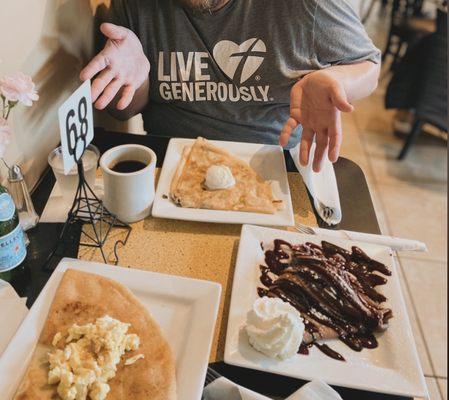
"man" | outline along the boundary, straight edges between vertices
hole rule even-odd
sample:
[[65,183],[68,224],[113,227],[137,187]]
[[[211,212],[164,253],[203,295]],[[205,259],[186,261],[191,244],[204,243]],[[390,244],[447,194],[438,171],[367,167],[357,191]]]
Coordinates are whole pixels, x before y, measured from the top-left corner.
[[112,0],[109,22],[99,27],[107,40],[103,50],[79,74],[82,80],[95,78],[92,84],[92,97],[97,109],[108,107],[113,115],[124,120],[142,111],[146,132],[162,135],[194,137],[201,135],[207,138],[270,143],[292,146],[301,138],[300,163],[307,164],[310,148],[315,138],[316,144],[313,169],[319,171],[326,152],[333,163],[337,160],[342,139],[340,113],[353,111],[351,102],[369,95],[377,86],[380,56],[351,7],[343,0]]

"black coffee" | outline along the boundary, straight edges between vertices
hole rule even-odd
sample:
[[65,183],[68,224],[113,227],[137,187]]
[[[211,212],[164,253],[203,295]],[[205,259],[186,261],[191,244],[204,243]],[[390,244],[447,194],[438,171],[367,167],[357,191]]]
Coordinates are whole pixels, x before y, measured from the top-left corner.
[[145,163],[139,161],[131,160],[127,160],[125,161],[121,161],[119,162],[111,168],[112,171],[120,173],[130,173],[142,170],[144,168],[147,166]]

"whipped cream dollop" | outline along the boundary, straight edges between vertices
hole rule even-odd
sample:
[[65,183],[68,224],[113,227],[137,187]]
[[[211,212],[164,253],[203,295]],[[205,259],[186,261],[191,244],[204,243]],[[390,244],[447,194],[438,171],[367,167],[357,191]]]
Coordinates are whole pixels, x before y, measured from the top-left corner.
[[283,360],[294,356],[298,351],[303,338],[305,326],[300,314],[294,307],[278,298],[263,297],[256,300],[251,311],[248,314],[246,329],[249,339],[250,344],[257,350],[270,357]]
[[208,168],[206,173],[205,184],[206,188],[210,190],[228,189],[234,186],[236,182],[234,177],[229,167],[222,165],[213,165]]

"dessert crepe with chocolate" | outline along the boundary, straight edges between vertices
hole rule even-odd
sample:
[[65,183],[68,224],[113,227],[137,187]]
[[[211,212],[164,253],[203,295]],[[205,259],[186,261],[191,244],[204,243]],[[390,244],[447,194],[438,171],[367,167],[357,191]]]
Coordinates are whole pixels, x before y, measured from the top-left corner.
[[[259,213],[274,214],[282,205],[282,201],[274,199],[270,182],[265,181],[245,162],[231,155],[225,150],[213,145],[202,138],[198,138],[192,146],[184,148],[181,160],[173,177],[170,190],[170,198],[181,207],[254,212]],[[207,190],[204,185],[207,169],[213,165],[221,165],[226,166],[231,170],[236,182],[232,188],[217,190]]]
[[338,338],[354,350],[360,351],[364,348],[375,348],[378,344],[373,332],[387,330],[389,320],[392,316],[392,311],[382,305],[387,299],[375,287],[387,283],[385,276],[392,275],[385,265],[372,259],[359,248],[354,246],[350,252],[328,242],[322,241],[322,247],[312,243],[294,245],[282,240],[274,240],[274,248],[265,252],[266,266],[261,265],[261,281],[265,288],[257,288],[260,296],[278,297],[294,306],[301,314],[304,321],[306,330],[300,352],[307,353],[307,348],[314,344],[331,357],[342,360],[342,356],[321,342],[327,339]]
[[175,400],[176,396],[175,363],[169,345],[163,337],[157,324],[136,297],[126,288],[113,280],[94,274],[69,269],[65,272],[55,296],[46,321],[30,363],[14,400],[53,400],[59,398],[56,392],[56,385],[47,385],[49,366],[47,354],[53,349],[52,340],[57,332],[65,333],[74,323],[81,325],[94,322],[98,318],[108,315],[119,320],[131,324],[128,332],[137,334],[141,340],[138,350],[129,353],[129,357],[140,352],[145,357],[132,365],[124,365],[124,358],[118,363],[116,376],[109,380],[110,390],[107,400],[129,399],[138,400]]

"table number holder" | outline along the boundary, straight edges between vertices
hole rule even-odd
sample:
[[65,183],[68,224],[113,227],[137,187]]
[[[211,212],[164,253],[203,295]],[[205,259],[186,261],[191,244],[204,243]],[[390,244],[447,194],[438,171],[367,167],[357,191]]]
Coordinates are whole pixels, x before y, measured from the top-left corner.
[[72,93],[72,95],[58,108],[58,114],[61,138],[61,147],[65,174],[69,174],[71,169],[76,165],[78,176],[78,184],[75,196],[69,212],[53,252],[49,255],[45,269],[51,270],[51,260],[55,255],[63,256],[68,243],[73,244],[80,234],[79,247],[87,247],[99,249],[105,263],[108,263],[108,258],[105,254],[104,247],[113,227],[121,228],[126,231],[124,238],[116,241],[113,247],[113,262],[116,266],[119,260],[118,253],[118,245],[125,246],[132,230],[131,226],[123,222],[107,209],[86,181],[82,158],[88,146],[94,137],[91,90],[90,81],[86,81]]
[[[57,244],[49,259],[56,255],[62,246],[62,256],[67,239],[71,240],[70,229],[76,225],[81,226],[80,247],[88,247],[100,249],[101,254],[105,263],[109,263],[103,248],[108,238],[113,227],[120,228],[126,230],[125,238],[116,240],[113,249],[114,259],[112,264],[117,265],[119,260],[118,249],[119,245],[125,246],[131,233],[132,227],[118,219],[113,213],[109,212],[90,186],[85,178],[82,157],[86,147],[84,142],[84,148],[81,156],[77,159],[75,150],[73,153],[77,167],[79,180],[76,194],[66,221],[63,227]],[[74,148],[76,148],[81,138],[78,138]],[[88,232],[89,227],[92,227],[92,232]]]

